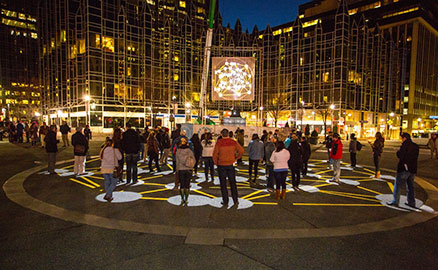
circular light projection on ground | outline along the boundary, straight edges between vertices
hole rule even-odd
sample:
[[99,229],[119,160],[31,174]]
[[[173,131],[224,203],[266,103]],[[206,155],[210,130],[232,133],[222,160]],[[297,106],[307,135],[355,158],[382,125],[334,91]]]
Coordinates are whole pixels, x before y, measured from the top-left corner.
[[[201,206],[205,206],[210,205],[210,203],[211,199],[207,197],[199,195],[189,195],[188,200],[188,205],[186,205],[190,207]],[[181,205],[181,196],[174,196],[169,198],[168,198],[167,202],[168,202],[173,205]]]
[[407,197],[403,195],[400,196],[399,206],[391,206],[387,204],[393,201],[393,194],[382,194],[376,196],[376,199],[380,200],[380,203],[385,206],[389,208],[401,211],[409,212],[412,211],[422,211],[418,208],[420,208],[423,206],[423,202],[419,199],[415,199],[416,208],[413,208],[406,205],[407,201]]
[[340,182],[345,184],[355,186],[359,186],[360,184],[360,182],[354,180],[346,179],[340,179]]
[[[113,198],[114,198],[111,203],[123,203],[135,201],[140,199],[142,196],[141,194],[134,192],[124,191],[126,192],[113,192]],[[108,202],[104,199],[105,194],[98,194],[100,195],[96,196],[96,200],[100,202]]]
[[[251,207],[254,205],[253,202],[250,201],[245,199],[239,198],[238,197],[239,204],[237,207],[237,209],[246,209]],[[220,197],[216,198],[210,199],[210,205],[214,207],[219,208],[226,207],[220,202],[222,202],[222,198],[218,198]],[[233,207],[234,205],[234,203],[231,197],[229,197],[228,209]]]
[[[203,188],[196,183],[190,183],[190,189],[193,190],[199,190]],[[170,183],[166,185],[165,184],[165,188],[166,188],[170,190],[174,189],[175,185],[174,183]]]

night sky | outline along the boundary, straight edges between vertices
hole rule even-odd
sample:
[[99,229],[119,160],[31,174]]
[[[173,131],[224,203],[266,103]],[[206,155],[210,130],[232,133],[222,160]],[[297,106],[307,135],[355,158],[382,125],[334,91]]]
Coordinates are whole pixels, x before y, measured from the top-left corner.
[[298,11],[298,5],[312,1],[310,0],[232,0],[219,0],[219,6],[223,21],[225,27],[229,22],[232,28],[233,28],[238,17],[242,24],[243,32],[247,27],[250,33],[256,23],[258,28],[260,30],[265,29],[266,25],[274,26],[289,22],[296,18]]

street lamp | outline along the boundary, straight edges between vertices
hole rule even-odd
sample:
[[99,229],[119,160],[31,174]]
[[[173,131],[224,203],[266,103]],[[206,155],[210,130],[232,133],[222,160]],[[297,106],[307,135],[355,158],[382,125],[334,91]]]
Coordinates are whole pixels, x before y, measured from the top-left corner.
[[86,125],[90,125],[90,115],[89,104],[91,99],[89,95],[84,95],[83,100],[84,98],[86,110]]
[[39,112],[35,112],[35,117],[40,117],[41,115]]
[[331,111],[331,130],[333,133],[333,123],[334,125],[333,121],[334,123],[333,117],[334,119],[334,113],[335,105],[333,104],[332,103],[329,107]]
[[390,117],[394,117],[395,113],[394,115],[394,112],[391,112],[390,115]]
[[84,98],[85,101],[90,101],[90,99],[91,99],[89,95],[85,95]]
[[302,99],[301,101],[301,125],[300,129],[302,132],[303,128],[303,124],[304,112],[304,107],[305,103]]

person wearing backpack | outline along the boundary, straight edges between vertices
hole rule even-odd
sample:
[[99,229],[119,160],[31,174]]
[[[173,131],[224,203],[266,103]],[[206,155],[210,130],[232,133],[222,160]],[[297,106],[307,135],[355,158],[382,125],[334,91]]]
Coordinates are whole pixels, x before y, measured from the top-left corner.
[[78,126],[77,128],[76,126],[76,132],[71,138],[71,143],[74,149],[74,172],[75,176],[85,175],[85,170],[86,154],[89,148],[89,144],[86,138],[82,133],[82,127]]
[[372,147],[373,153],[373,157],[375,168],[375,178],[380,178],[380,162],[381,156],[383,152],[384,144],[384,139],[380,132],[377,132],[375,136],[376,139],[375,139],[374,143],[369,142],[370,146]]
[[192,171],[196,164],[196,160],[193,152],[189,147],[187,138],[183,137],[180,142],[180,144],[176,152],[176,169],[178,173],[180,187],[181,205],[188,205],[188,200],[190,189],[190,182],[192,175]]
[[353,132],[350,136],[350,140],[349,147],[350,157],[351,167],[354,168],[356,167],[356,154],[358,150],[358,146],[357,148],[359,142],[357,140],[354,133]]

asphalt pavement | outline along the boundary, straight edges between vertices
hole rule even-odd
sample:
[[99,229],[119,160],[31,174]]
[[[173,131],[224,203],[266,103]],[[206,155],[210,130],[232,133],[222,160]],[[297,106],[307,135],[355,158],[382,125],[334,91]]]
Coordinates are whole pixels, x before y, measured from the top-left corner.
[[[244,239],[238,235],[224,239],[222,245],[199,245],[187,244],[186,237],[179,235],[168,235],[149,233],[133,230],[109,229],[102,224],[86,225],[79,217],[77,221],[67,221],[18,205],[7,198],[2,188],[0,196],[0,269],[7,269],[137,269],[141,268],[154,269],[318,269],[371,269],[435,269],[438,261],[435,250],[438,239],[437,217],[429,216],[429,220],[406,227],[392,230],[388,225],[381,231],[362,233],[368,228],[358,227],[356,232],[341,236],[302,237],[293,227],[308,226],[298,219],[311,220],[325,228],[341,224],[354,225],[386,218],[403,219],[406,214],[382,207],[369,208],[364,212],[355,207],[345,208],[295,208],[282,205],[258,205],[249,209],[235,210],[193,208],[170,210],[173,206],[146,200],[120,206],[105,204],[87,198],[99,193],[97,189],[89,189],[76,183],[68,183],[61,177],[48,178],[34,174],[23,184],[30,195],[69,211],[83,211],[94,215],[114,218],[115,226],[121,221],[147,222],[159,218],[162,214],[172,226],[187,225],[182,222],[203,223],[203,218],[220,221],[223,226],[233,226],[245,233],[244,229],[254,227],[263,228],[283,226],[278,239]],[[0,146],[0,182],[2,186],[11,177],[32,168],[45,164],[46,156],[43,149],[26,145],[14,145],[4,142]],[[418,176],[438,187],[438,178],[434,172],[438,160],[431,160],[427,149],[421,149]],[[396,168],[395,154],[400,142],[386,142],[381,167],[388,169],[387,174]],[[372,154],[366,145],[358,155],[358,164],[372,168]],[[61,148],[57,160],[68,160],[72,158],[72,147]],[[308,193],[290,193],[289,198],[295,204],[297,199],[312,199]],[[323,148],[316,148],[311,158],[315,160],[327,159]],[[91,155],[97,155],[101,142],[92,142]],[[368,187],[382,193],[385,186]],[[261,222],[259,227],[253,224],[255,214]],[[270,198],[261,198],[259,202],[271,203]],[[290,218],[290,229],[287,223],[281,222],[283,218]],[[349,162],[348,153],[344,150],[344,161]],[[419,192],[419,196],[425,201],[428,196]],[[163,206],[171,212],[158,212]],[[214,186],[208,192],[215,195]],[[291,229],[296,235],[287,234]],[[145,211],[149,211],[147,220]],[[190,218],[183,219],[182,214]],[[242,186],[242,193],[247,188]],[[282,213],[277,208],[285,209]],[[239,217],[246,222],[239,222]]]

